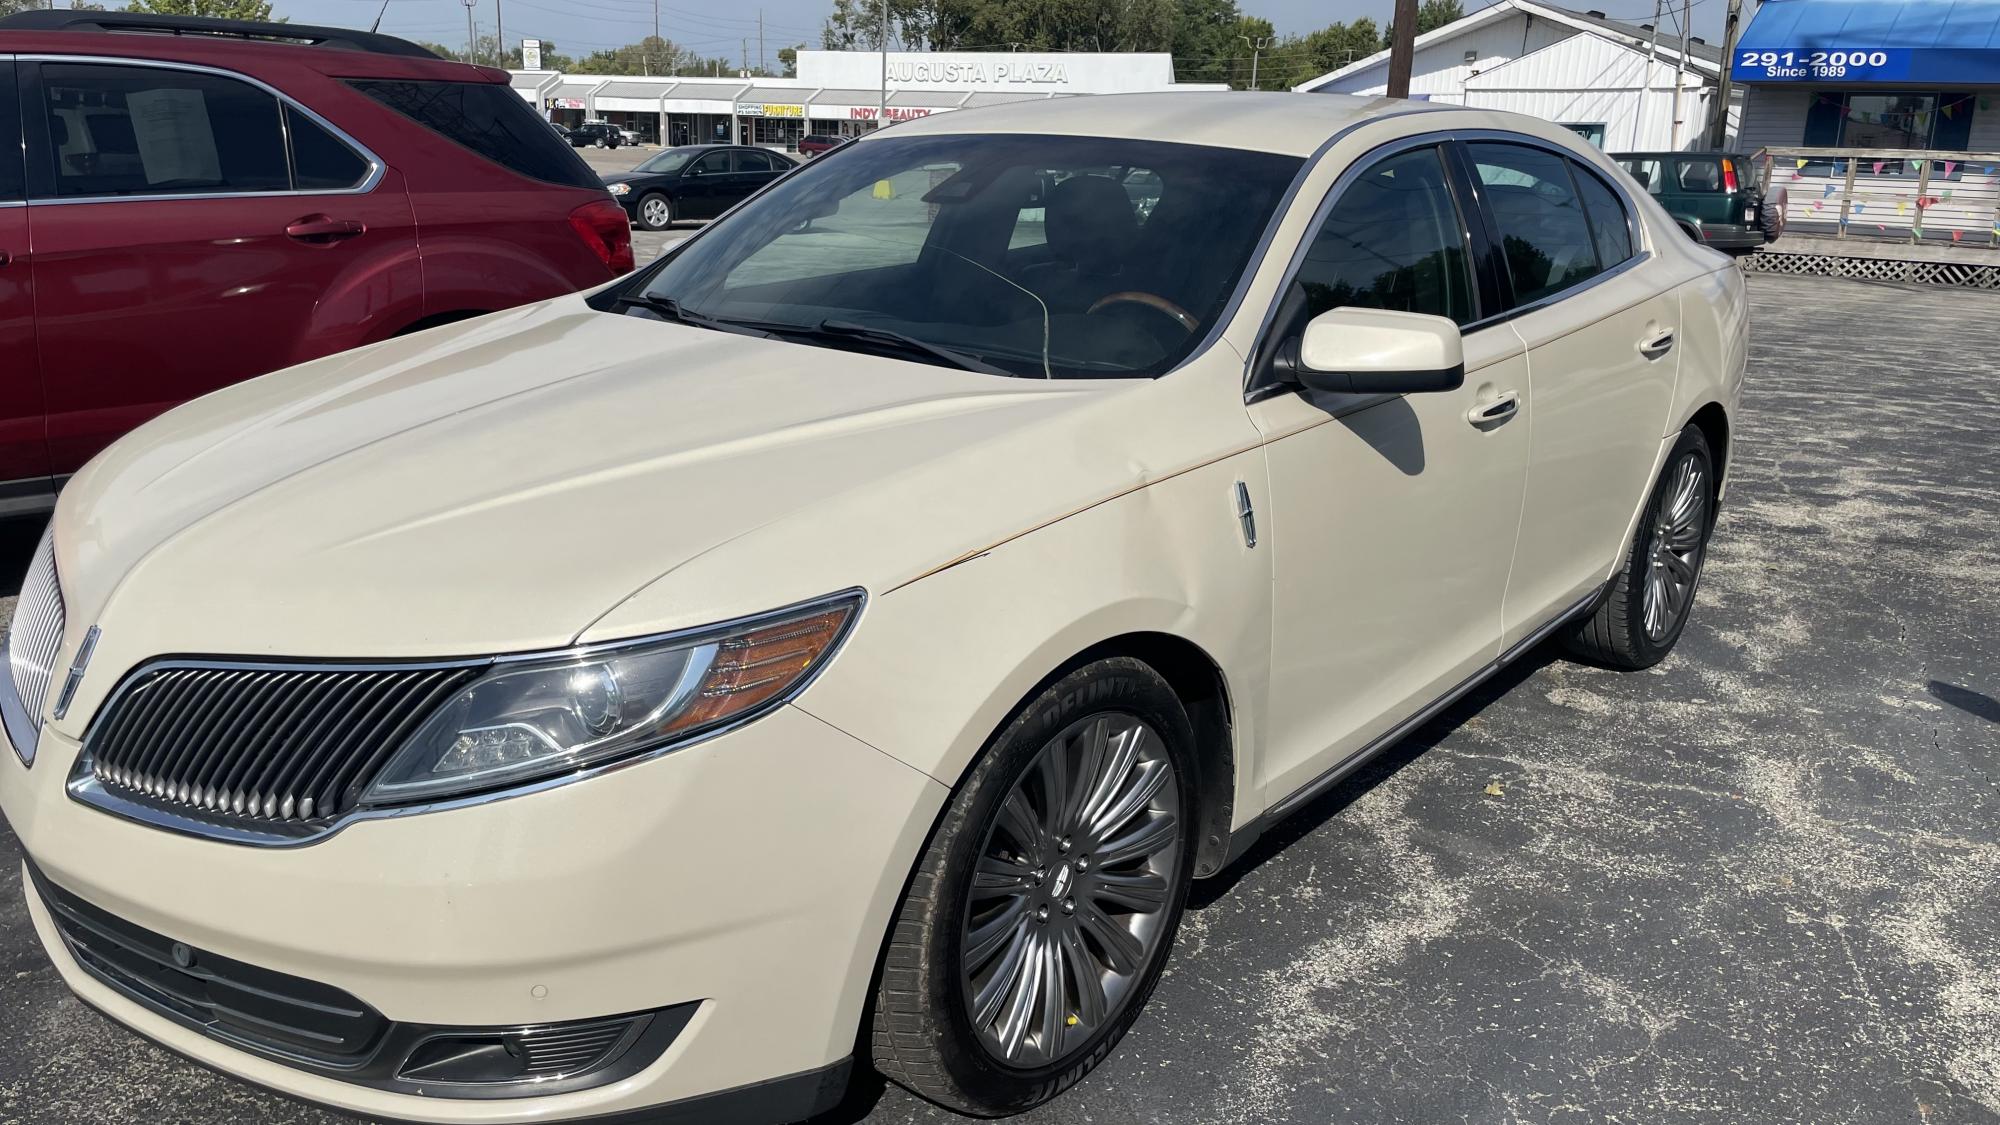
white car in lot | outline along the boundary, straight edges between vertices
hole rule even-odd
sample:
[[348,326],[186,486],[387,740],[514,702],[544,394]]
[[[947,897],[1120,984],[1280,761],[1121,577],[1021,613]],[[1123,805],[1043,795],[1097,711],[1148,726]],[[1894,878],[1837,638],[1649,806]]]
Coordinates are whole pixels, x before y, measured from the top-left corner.
[[0,697],[12,753],[0,754],[0,803],[28,858],[24,883],[37,932],[68,984],[91,1005],[187,1056],[250,1081],[366,1116],[437,1122],[543,1122],[656,1109],[789,1121],[825,1109],[860,1065],[963,1112],[1004,1115],[1052,1098],[1103,1059],[1137,1016],[1168,955],[1191,880],[1218,872],[1273,823],[1545,637],[1594,662],[1639,669],[1665,657],[1687,622],[1725,476],[1745,357],[1744,284],[1727,259],[1692,243],[1602,155],[1559,127],[1500,113],[1333,96],[1167,94],[1062,99],[935,116],[856,142],[779,180],[650,266],[606,288],[378,344],[223,390],[142,426],[70,481],[19,600]]

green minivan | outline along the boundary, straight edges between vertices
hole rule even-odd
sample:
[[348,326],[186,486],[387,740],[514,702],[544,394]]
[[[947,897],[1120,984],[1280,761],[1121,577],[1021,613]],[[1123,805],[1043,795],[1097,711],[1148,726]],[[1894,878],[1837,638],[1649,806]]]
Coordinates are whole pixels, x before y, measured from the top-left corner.
[[1713,152],[1642,152],[1612,155],[1615,161],[1656,199],[1683,230],[1696,241],[1733,255],[1750,253],[1779,236],[1783,215],[1782,200],[1767,206],[1761,201],[1754,164],[1734,154]]

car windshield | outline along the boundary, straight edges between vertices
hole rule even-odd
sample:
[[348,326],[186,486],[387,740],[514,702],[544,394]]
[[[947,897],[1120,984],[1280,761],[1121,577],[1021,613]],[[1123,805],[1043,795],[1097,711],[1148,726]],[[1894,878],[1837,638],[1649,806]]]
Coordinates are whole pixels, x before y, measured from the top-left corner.
[[696,238],[619,301],[637,314],[1009,375],[1057,378],[1147,377],[1165,373],[1197,347],[1223,312],[1266,226],[1302,162],[1294,157],[1138,139],[991,134],[887,137],[845,147],[837,158],[806,163]]
[[634,171],[657,173],[665,173],[677,171],[695,154],[691,149],[668,149],[652,156],[635,167]]

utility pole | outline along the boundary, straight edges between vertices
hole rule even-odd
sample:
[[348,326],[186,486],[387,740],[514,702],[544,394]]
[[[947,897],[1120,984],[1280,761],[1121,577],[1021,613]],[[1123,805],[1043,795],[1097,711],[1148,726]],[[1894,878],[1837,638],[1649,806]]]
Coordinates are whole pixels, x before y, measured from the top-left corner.
[[468,46],[467,59],[468,63],[476,64],[478,60],[474,24],[474,9],[478,0],[462,0],[466,11],[468,31]]
[[743,37],[740,42],[740,55],[742,71],[743,76],[748,77],[750,69],[747,62],[747,37]]
[[1728,0],[1722,49],[1723,58],[1719,70],[1716,100],[1712,110],[1712,121],[1710,133],[1710,147],[1720,150],[1727,146],[1727,136],[1732,88],[1731,65],[1735,55],[1735,45],[1739,36],[1742,11],[1742,0]]
[[[1680,149],[1683,118],[1683,90],[1687,59],[1691,36],[1691,0],[1683,0],[1683,8],[1679,17],[1682,37],[1676,64],[1676,73],[1674,93],[1672,131],[1670,147],[1675,150]],[[1730,61],[1725,57],[1724,62]]]
[[1396,0],[1393,17],[1391,51],[1386,93],[1390,98],[1408,98],[1412,74],[1418,10],[1418,0]]
[[[659,0],[653,0],[653,29],[652,36],[653,40],[664,42],[660,30]],[[642,57],[646,60],[645,68],[650,75],[650,42],[647,51],[642,52]],[[670,71],[674,68],[670,65]]]
[[1254,37],[1239,34],[1238,38],[1244,41],[1253,50],[1252,71],[1250,83],[1250,90],[1258,90],[1258,65],[1261,51],[1270,47],[1274,41],[1274,37]]
[[758,8],[759,71],[760,75],[768,74],[768,62],[766,56],[766,47],[764,29],[763,8]]
[[496,15],[496,39],[498,56],[497,65],[504,69],[507,65],[509,52],[504,34],[504,24],[502,14],[502,0],[494,0]]
[[881,0],[881,17],[879,33],[880,58],[881,62],[880,93],[875,127],[879,130],[886,125],[887,76],[887,56],[889,17],[888,0]]
[[1651,33],[1646,65],[1642,74],[1635,106],[1633,138],[1629,146],[1622,146],[1632,150],[1643,150],[1651,147],[1644,138],[1645,109],[1649,99],[1651,83],[1657,54],[1659,22],[1662,14],[1663,0],[1656,0],[1656,7],[1649,29]]

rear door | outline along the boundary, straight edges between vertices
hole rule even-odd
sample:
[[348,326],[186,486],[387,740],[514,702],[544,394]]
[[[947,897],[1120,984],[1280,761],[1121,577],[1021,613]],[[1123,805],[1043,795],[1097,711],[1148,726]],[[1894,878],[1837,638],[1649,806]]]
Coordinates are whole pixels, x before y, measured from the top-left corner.
[[1674,279],[1660,276],[1666,264],[1644,253],[1628,201],[1604,178],[1558,151],[1521,138],[1520,143],[1471,142],[1464,145],[1484,214],[1497,242],[1514,313],[1511,324],[1527,348],[1531,436],[1525,500],[1506,599],[1504,644],[1511,645],[1595,589],[1622,555],[1631,519],[1650,485],[1673,395],[1679,355],[1676,345],[1680,314]]
[[1722,159],[1714,156],[1680,156],[1676,162],[1674,190],[1677,205],[1669,210],[1677,214],[1686,214],[1702,225],[1732,224],[1738,220],[1733,208],[1734,194],[1726,191]]
[[122,63],[44,61],[22,88],[34,237],[37,323],[47,405],[49,458],[56,474],[72,472],[111,440],[171,406],[226,385],[387,335],[421,315],[422,285],[410,208],[399,177],[334,128],[250,79],[215,71]]
[[731,204],[757,191],[794,166],[786,158],[770,152],[761,150],[738,150],[734,176],[737,181],[735,194]]
[[28,209],[25,205],[25,181],[20,151],[18,103],[14,65],[8,56],[0,55],[0,514],[45,503],[50,491],[43,406],[35,332]]

